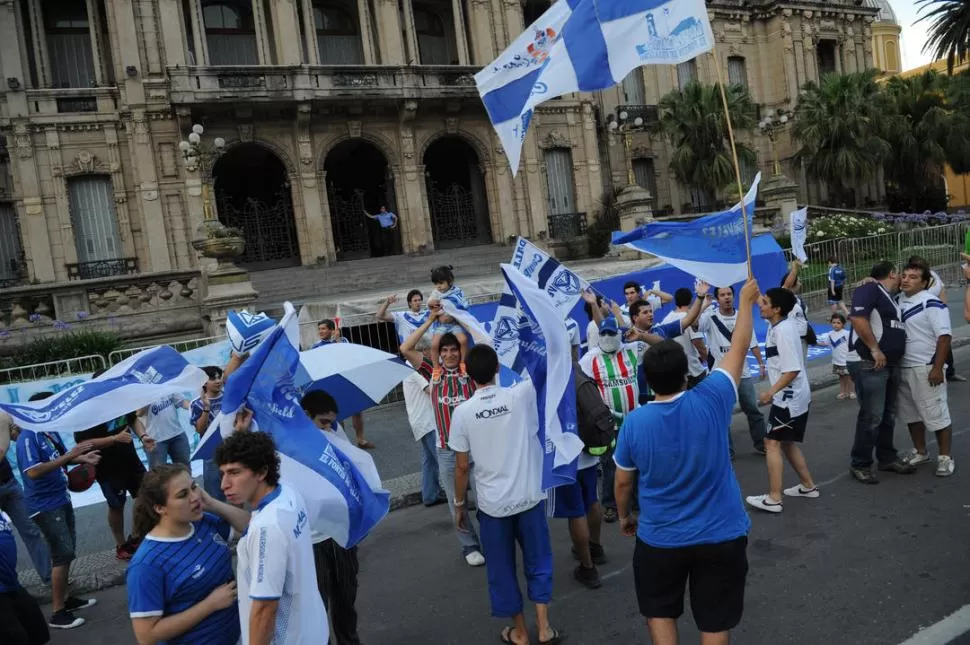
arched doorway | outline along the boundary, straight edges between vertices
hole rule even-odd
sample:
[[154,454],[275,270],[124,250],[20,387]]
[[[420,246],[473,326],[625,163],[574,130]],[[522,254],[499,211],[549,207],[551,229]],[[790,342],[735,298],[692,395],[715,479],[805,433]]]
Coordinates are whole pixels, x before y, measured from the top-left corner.
[[249,269],[256,270],[300,265],[300,255],[293,212],[291,191],[285,166],[275,154],[259,144],[248,143],[232,147],[217,160],[212,171],[214,190],[219,219],[224,225],[241,229],[245,240],[245,251],[238,263]]
[[328,153],[324,163],[327,180],[327,188],[332,230],[337,257],[339,261],[401,254],[400,227],[384,230],[376,220],[366,217],[365,213],[376,214],[383,205],[388,211],[396,213],[393,177],[386,159],[380,150],[373,145],[361,139],[351,139],[338,144]]
[[435,248],[443,249],[492,243],[492,237],[484,179],[476,152],[468,143],[457,137],[444,137],[434,142],[425,152],[424,159],[430,217]]

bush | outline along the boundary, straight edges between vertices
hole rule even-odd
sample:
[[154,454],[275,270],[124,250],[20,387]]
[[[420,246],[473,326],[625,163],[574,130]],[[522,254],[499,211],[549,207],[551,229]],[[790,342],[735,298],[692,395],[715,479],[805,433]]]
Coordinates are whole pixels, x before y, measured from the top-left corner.
[[620,229],[620,218],[616,203],[617,190],[612,193],[606,193],[602,199],[599,212],[595,215],[593,221],[587,225],[588,254],[592,258],[601,258],[609,252],[611,244],[612,233]]
[[879,235],[893,232],[893,228],[888,223],[872,218],[844,214],[842,215],[834,215],[811,219],[808,225],[807,243],[814,243],[832,239],[845,238],[855,238]]
[[18,351],[10,358],[11,366],[22,366],[76,358],[93,355],[100,355],[107,361],[110,353],[122,348],[122,339],[117,333],[97,330],[81,330],[49,335],[29,342],[23,349]]

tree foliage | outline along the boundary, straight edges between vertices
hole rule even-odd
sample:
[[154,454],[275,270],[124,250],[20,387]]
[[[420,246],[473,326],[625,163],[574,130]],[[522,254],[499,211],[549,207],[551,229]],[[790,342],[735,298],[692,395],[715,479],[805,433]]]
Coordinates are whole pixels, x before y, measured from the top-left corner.
[[970,3],[965,0],[918,0],[921,14],[920,22],[929,22],[927,40],[922,50],[933,55],[934,60],[947,59],[948,73],[952,74],[954,66],[970,58]]

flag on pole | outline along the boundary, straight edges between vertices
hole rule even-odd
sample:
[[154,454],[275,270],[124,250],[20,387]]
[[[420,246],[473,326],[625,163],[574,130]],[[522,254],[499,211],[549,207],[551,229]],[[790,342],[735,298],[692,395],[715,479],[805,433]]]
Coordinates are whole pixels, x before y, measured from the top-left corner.
[[748,253],[745,227],[751,228],[753,209],[761,176],[759,172],[743,200],[747,221],[741,219],[741,202],[727,211],[716,213],[687,222],[655,222],[643,225],[629,232],[614,232],[612,240],[613,245],[624,245],[638,251],[652,254],[687,273],[717,287],[726,287],[746,280],[748,273],[747,261]]
[[790,237],[792,253],[799,261],[803,263],[807,262],[808,258],[804,248],[807,237],[807,206],[790,213]]
[[511,265],[503,265],[502,269],[507,285],[518,301],[521,309],[529,324],[520,326],[518,336],[519,348],[518,355],[536,391],[539,423],[539,438],[544,447],[542,482],[543,490],[574,482],[576,477],[577,459],[584,446],[577,433],[575,390],[569,337],[560,315],[544,291]]
[[552,256],[524,238],[518,237],[510,264],[544,291],[553,302],[561,317],[565,319],[581,299],[583,290],[590,287],[589,283],[570,270]]

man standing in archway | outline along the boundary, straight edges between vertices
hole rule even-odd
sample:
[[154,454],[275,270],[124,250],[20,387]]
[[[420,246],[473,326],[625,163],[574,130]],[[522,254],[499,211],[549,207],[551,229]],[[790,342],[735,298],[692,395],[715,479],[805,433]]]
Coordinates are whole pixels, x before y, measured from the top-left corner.
[[382,255],[386,256],[395,254],[394,232],[398,225],[398,218],[396,214],[387,210],[386,206],[382,205],[379,211],[376,215],[372,215],[365,210],[362,211],[368,218],[375,220],[380,224],[381,230],[380,238]]

